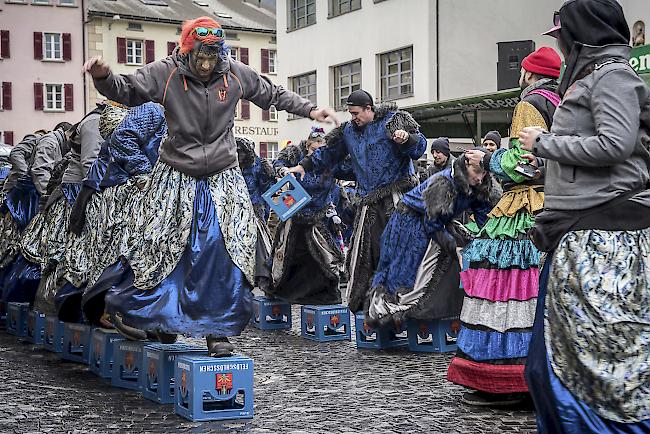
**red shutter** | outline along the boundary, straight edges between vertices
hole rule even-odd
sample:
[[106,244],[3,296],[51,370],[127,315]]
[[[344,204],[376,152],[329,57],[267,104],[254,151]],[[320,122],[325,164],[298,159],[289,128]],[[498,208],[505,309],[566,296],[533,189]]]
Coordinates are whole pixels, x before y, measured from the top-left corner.
[[3,110],[11,110],[12,108],[12,83],[10,82],[3,82],[2,85],[2,106]]
[[167,47],[168,55],[171,55],[176,46],[176,42],[167,42]]
[[4,143],[12,146],[14,145],[13,135],[13,131],[4,131]]
[[265,121],[269,121],[270,117],[270,113],[269,110],[263,110],[262,113],[262,120]]
[[267,158],[268,152],[268,142],[260,142],[260,149],[259,153],[261,158]]
[[34,32],[34,59],[38,60],[42,60],[43,58],[43,34],[40,32]]
[[267,49],[262,49],[261,52],[261,72],[264,73],[269,73],[269,50]]
[[146,40],[145,43],[145,63],[149,64],[150,63],[154,62],[155,58],[155,44],[154,40]]
[[246,48],[240,47],[239,50],[240,58],[239,60],[243,63],[247,65],[249,64],[249,57],[248,48]]
[[34,94],[35,110],[43,110],[44,107],[43,102],[43,84],[41,83],[35,83],[33,84],[34,88]]
[[241,115],[242,119],[250,119],[250,102],[245,100],[241,100]]
[[69,33],[63,33],[62,37],[63,39],[63,61],[67,61],[71,60],[72,56],[71,39],[71,34]]
[[1,31],[0,32],[0,57],[5,58],[10,58],[10,32],[7,30],[3,30]]
[[127,55],[126,48],[126,40],[127,39],[118,37],[117,40],[117,62],[120,63],[126,63],[126,53]]
[[65,111],[73,111],[74,109],[74,105],[73,103],[74,99],[73,88],[73,84],[65,84],[64,87],[64,105]]

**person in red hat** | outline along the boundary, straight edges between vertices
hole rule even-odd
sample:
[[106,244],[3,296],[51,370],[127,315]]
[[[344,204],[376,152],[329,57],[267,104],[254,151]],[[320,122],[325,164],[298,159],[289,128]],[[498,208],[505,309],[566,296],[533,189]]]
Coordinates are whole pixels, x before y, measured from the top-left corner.
[[561,65],[560,57],[552,48],[542,47],[529,55],[522,62],[520,84],[522,88],[521,100],[516,106],[510,131],[510,147],[498,149],[492,154],[473,151],[484,158],[482,164],[502,181],[504,193],[478,235],[462,253],[464,260],[469,262],[469,268],[461,273],[465,294],[461,316],[461,331],[457,340],[459,349],[448,370],[448,380],[475,390],[464,394],[462,400],[469,405],[499,406],[519,403],[527,397],[528,387],[524,377],[524,371],[532,330],[537,300],[540,253],[526,236],[526,232],[533,226],[535,215],[543,209],[544,199],[542,174],[537,159],[521,148],[517,134],[526,127],[539,126],[546,130],[550,129],[556,107],[560,100],[556,93]]

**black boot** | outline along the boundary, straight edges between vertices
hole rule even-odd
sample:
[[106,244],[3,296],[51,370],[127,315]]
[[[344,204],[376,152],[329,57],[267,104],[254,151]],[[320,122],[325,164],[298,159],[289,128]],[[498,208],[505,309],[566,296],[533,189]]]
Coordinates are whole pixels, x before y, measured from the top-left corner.
[[206,336],[208,352],[211,357],[226,357],[231,356],[234,349],[234,347],[229,341],[227,337],[217,337],[213,335]]
[[117,331],[123,336],[130,340],[137,341],[143,341],[147,340],[147,333],[143,330],[138,329],[127,325],[123,323],[121,316],[114,314],[112,314],[110,318],[111,323],[112,323]]
[[163,344],[173,344],[177,341],[178,337],[178,335],[176,334],[172,334],[163,332],[159,329],[158,328],[155,332],[158,341]]

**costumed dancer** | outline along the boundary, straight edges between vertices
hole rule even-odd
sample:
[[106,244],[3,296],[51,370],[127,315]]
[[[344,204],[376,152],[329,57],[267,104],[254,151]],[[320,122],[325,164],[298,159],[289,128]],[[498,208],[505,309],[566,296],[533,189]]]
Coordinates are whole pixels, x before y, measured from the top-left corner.
[[573,0],[565,3],[554,18],[554,26],[549,33],[558,39],[558,45],[565,58],[566,69],[557,92],[563,99],[555,114],[551,133],[530,127],[519,133],[523,148],[544,159],[547,172],[545,187],[545,209],[537,218],[530,236],[541,251],[548,252],[540,278],[540,288],[538,308],[526,369],[526,377],[535,405],[539,432],[543,434],[588,433],[650,433],[650,193],[648,189],[650,162],[650,89],[630,66],[630,31],[620,4],[613,0]]
[[34,310],[51,315],[61,313],[60,319],[64,321],[76,322],[81,320],[81,312],[77,309],[59,312],[59,306],[55,305],[55,296],[58,292],[64,301],[66,292],[75,292],[75,286],[64,278],[66,249],[69,235],[67,228],[70,212],[82,185],[82,181],[97,156],[103,141],[100,131],[100,114],[103,109],[103,104],[85,115],[83,119],[73,127],[70,137],[70,151],[67,156],[68,163],[61,178],[61,183],[50,196],[44,210],[40,212],[38,222],[36,219],[23,236],[21,244],[23,253],[30,261],[40,265],[42,274],[34,302]]
[[55,126],[53,131],[40,135],[33,136],[22,142],[11,152],[12,170],[4,186],[8,192],[5,203],[18,231],[11,234],[17,238],[8,235],[5,241],[10,242],[11,255],[5,258],[5,262],[9,260],[12,255],[15,261],[7,267],[2,284],[3,290],[3,302],[17,301],[22,302],[33,302],[41,275],[40,268],[37,263],[32,263],[21,254],[20,244],[21,238],[28,230],[32,224],[38,224],[39,216],[39,208],[43,207],[48,198],[47,187],[54,167],[69,150],[68,137],[66,133],[72,126],[66,122],[61,122]]
[[462,293],[459,289],[460,262],[458,252],[471,238],[470,233],[454,220],[465,211],[473,212],[478,225],[482,226],[487,219],[487,214],[499,197],[501,190],[488,173],[477,164],[471,164],[464,155],[455,160],[452,167],[437,173],[403,196],[382,234],[381,255],[378,267],[373,279],[367,321],[371,325],[403,324],[410,318],[431,320],[459,315],[462,304]]
[[124,230],[129,243],[126,256],[132,277],[111,288],[105,296],[106,308],[118,330],[130,337],[123,325],[145,331],[155,331],[157,335],[172,340],[176,334],[206,336],[209,353],[214,356],[230,355],[233,348],[227,337],[239,335],[249,321],[252,310],[251,288],[254,282],[256,237],[256,218],[237,159],[233,127],[235,108],[240,99],[246,99],[265,109],[273,105],[280,110],[326,122],[335,119],[332,109],[319,109],[307,100],[272,83],[248,66],[229,58],[223,28],[211,18],[203,17],[183,23],[178,49],[167,58],[148,64],[131,75],[115,75],[101,58],[92,58],[85,65],[98,91],[110,99],[131,106],[153,101],[163,105],[169,133],[161,145],[159,158]]
[[[123,233],[122,228],[132,216],[132,205],[140,196],[140,188],[147,182],[148,176],[158,159],[158,149],[167,129],[162,107],[154,103],[147,103],[127,110],[110,103],[103,111],[100,120],[100,128],[104,136],[111,130],[105,124],[116,125],[103,144],[98,158],[91,167],[71,212],[68,229],[74,234],[69,237],[66,249],[66,266],[64,277],[83,293],[83,298],[77,297],[84,308],[85,318],[93,324],[107,325],[107,319],[104,314],[104,294],[113,283],[121,280],[122,274],[109,267],[119,256],[108,256],[107,252],[113,253],[114,249],[106,246],[124,247],[125,243],[121,238]],[[95,284],[90,287],[85,287],[91,275]]]
[[371,281],[376,270],[380,254],[380,237],[401,196],[419,183],[412,161],[421,157],[426,149],[426,139],[419,131],[419,126],[409,113],[398,110],[395,102],[375,106],[371,95],[362,89],[351,93],[347,101],[348,110],[353,119],[329,133],[326,138],[326,145],[301,161],[298,166],[291,168],[289,172],[304,175],[305,171],[313,171],[318,174],[332,169],[347,158],[351,158],[352,170],[356,179],[357,210],[352,238],[347,261],[349,278],[347,290],[348,305],[353,312],[362,311],[367,304]]
[[[311,197],[311,201],[303,208],[285,222],[280,222],[276,230],[272,251],[271,271],[272,275],[272,285],[267,293],[291,303],[324,305],[341,303],[341,295],[338,287],[341,267],[344,261],[343,253],[336,240],[335,225],[340,222],[333,207],[331,193],[337,177],[345,178],[346,173],[340,170],[341,164],[337,164],[333,169],[322,174],[307,173],[298,180],[301,185]],[[286,176],[289,168],[294,166],[325,144],[323,128],[313,127],[307,139],[298,145],[289,145],[283,149],[273,163],[279,177]]]
[[256,154],[254,142],[248,138],[236,137],[238,160],[257,219],[257,237],[255,275],[255,287],[259,288],[264,291],[268,289],[270,281],[270,271],[268,267],[272,243],[267,223],[270,211],[270,207],[261,196],[275,183],[275,174],[272,166],[266,159],[262,159]]
[[461,317],[461,329],[457,339],[458,351],[448,370],[448,380],[475,390],[463,394],[462,400],[469,405],[513,405],[526,398],[528,389],[523,372],[529,346],[537,301],[540,253],[528,238],[527,233],[533,226],[535,216],[544,206],[543,179],[534,166],[528,165],[529,177],[516,171],[530,160],[538,164],[529,152],[522,149],[517,136],[524,127],[539,126],[546,130],[550,128],[559,97],[556,93],[561,64],[560,56],[552,48],[542,47],[522,60],[520,85],[523,89],[521,100],[515,108],[511,125],[509,149],[499,148],[482,163],[503,182],[504,195],[489,215],[489,219],[476,238],[463,252],[463,259],[469,262],[469,268],[461,274],[465,296]]

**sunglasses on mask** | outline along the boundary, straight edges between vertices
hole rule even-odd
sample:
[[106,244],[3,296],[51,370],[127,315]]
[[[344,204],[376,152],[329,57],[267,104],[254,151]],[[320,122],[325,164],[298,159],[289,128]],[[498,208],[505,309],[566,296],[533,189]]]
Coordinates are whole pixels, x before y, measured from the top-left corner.
[[197,27],[193,29],[193,32],[197,34],[197,36],[201,37],[205,37],[211,34],[219,38],[223,38],[225,37],[225,33],[223,29],[219,28],[217,28]]

